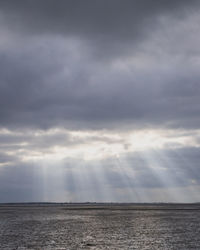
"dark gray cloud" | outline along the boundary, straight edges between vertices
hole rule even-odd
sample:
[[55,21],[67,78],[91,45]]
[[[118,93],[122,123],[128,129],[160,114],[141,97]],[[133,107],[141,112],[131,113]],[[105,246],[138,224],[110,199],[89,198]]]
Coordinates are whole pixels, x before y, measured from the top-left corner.
[[27,1],[21,0],[15,3],[5,0],[0,2],[2,21],[3,26],[12,32],[30,36],[34,35],[38,36],[55,35],[71,37],[83,40],[89,44],[92,55],[98,59],[103,58],[115,57],[120,54],[132,53],[133,49],[156,30],[159,26],[159,17],[167,15],[178,20],[182,19],[187,15],[191,15],[196,7],[199,7],[199,2],[195,0],[189,2],[179,0],[173,1],[161,0],[163,1],[127,0],[122,4],[121,0],[101,1],[97,1],[87,0],[83,2],[79,1],[67,1],[61,0],[58,3],[52,0],[48,1]]
[[0,164],[3,164],[9,162],[14,162],[18,159],[16,158],[18,157],[9,155],[8,154],[4,152],[0,152]]
[[[95,75],[95,70],[89,73],[85,70],[75,68],[69,69],[71,75],[63,76],[59,69],[56,73],[52,66],[44,67],[39,60],[30,64],[31,59],[35,60],[34,56],[27,56],[20,64],[20,58],[12,58],[7,62],[1,62],[1,84],[0,89],[1,119],[0,117],[1,126],[18,127],[32,126],[42,128],[48,128],[52,126],[68,126],[72,128],[96,128],[118,126],[123,120],[127,124],[132,123],[135,127],[149,125],[164,124],[171,123],[170,125],[189,127],[198,127],[200,106],[199,101],[200,89],[198,81],[199,77],[197,72],[191,73],[189,68],[186,73],[176,73],[170,70],[171,79],[167,79],[154,69],[150,76],[148,72],[144,79],[142,73],[128,73],[124,72],[120,73],[115,70],[112,72],[105,71],[101,69],[100,75]],[[155,76],[157,73],[162,82],[158,83]],[[37,72],[38,67],[45,70]],[[92,77],[97,80],[93,82]]]
[[[199,81],[198,59],[194,56],[194,48],[196,48],[196,56],[199,54],[198,46],[193,42],[199,39],[198,34],[190,39],[190,35],[197,31],[193,27],[197,18],[193,20],[193,15],[197,9],[198,1],[127,1],[123,4],[119,1],[87,1],[81,2],[67,1],[47,1],[19,1],[13,4],[13,1],[1,1],[1,32],[4,39],[0,45],[0,76],[0,124],[4,127],[33,127],[46,128],[58,126],[67,126],[74,129],[87,128],[100,128],[117,126],[131,123],[136,127],[156,125],[182,127],[199,127],[199,96],[200,92]],[[188,32],[187,38],[182,41],[182,35]],[[100,61],[101,55],[107,60]]]
[[[137,37],[140,32],[147,31],[152,25],[151,21],[156,19],[159,15],[163,15],[167,14],[171,15],[175,14],[177,18],[181,18],[186,12],[191,10],[200,4],[197,0],[193,0],[189,2],[181,0],[169,1],[165,0],[159,1],[148,0],[150,1],[128,0],[122,3],[120,0],[102,1],[93,0],[79,1],[75,1],[71,0],[67,2],[63,0],[56,2],[52,0],[48,1],[30,0],[29,1],[21,0],[17,2],[2,0],[0,3],[1,11],[5,19],[4,24],[13,29],[21,30],[30,33],[47,33],[70,34],[80,36],[80,35],[91,36],[93,37],[97,35],[100,39],[105,36],[124,39]],[[147,27],[141,27],[145,25]]]

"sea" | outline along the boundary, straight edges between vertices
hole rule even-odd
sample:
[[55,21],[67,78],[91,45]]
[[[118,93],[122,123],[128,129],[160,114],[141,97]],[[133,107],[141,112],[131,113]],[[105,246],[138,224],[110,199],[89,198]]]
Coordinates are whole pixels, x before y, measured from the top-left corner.
[[108,203],[104,204],[90,203],[61,203],[57,204],[51,203],[31,203],[27,204],[0,204],[0,249],[5,249],[21,250],[23,249],[46,250],[50,249],[55,250],[67,249],[71,250],[88,249],[111,249],[119,250],[124,249],[155,250],[159,249],[168,250],[188,250],[195,249],[200,250],[200,204],[120,204]]

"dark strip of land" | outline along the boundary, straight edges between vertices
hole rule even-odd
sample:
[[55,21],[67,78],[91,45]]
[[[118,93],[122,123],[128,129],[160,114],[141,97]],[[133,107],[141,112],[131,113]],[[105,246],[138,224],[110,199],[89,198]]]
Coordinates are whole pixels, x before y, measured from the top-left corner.
[[13,208],[11,207],[25,208],[36,207],[34,208],[43,207],[58,207],[62,208],[66,210],[199,210],[200,212],[200,203],[86,203],[43,203],[45,202],[39,203],[34,203],[30,202],[32,203],[0,203],[0,209],[3,208]]

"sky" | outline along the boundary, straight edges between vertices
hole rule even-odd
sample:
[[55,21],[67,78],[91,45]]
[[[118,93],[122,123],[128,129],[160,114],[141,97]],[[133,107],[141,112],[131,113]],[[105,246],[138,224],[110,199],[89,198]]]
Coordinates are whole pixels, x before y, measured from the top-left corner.
[[200,1],[196,0],[83,0],[47,0],[0,0],[0,202],[175,202],[200,202],[200,42]]

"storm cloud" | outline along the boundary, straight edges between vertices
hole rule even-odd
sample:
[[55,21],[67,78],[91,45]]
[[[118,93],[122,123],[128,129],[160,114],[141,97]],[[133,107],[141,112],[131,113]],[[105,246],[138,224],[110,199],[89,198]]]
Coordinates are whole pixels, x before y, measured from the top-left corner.
[[84,1],[84,3],[71,1],[59,1],[59,3],[42,1],[20,1],[16,3],[9,1],[1,1],[1,31],[3,39],[0,47],[1,65],[1,97],[1,126],[34,126],[44,128],[65,125],[78,128],[83,127],[98,128],[112,126],[122,121],[133,123],[137,126],[150,125],[163,122],[171,125],[180,126],[198,127],[199,99],[199,50],[196,42],[200,40],[197,22],[198,22],[197,1],[188,2],[184,1],[127,1],[123,4],[119,1]]

